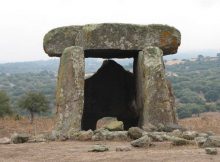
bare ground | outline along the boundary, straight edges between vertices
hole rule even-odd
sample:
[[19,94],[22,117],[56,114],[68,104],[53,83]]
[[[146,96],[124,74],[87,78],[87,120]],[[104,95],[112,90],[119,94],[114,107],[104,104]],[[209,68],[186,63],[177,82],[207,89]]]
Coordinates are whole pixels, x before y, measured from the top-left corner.
[[[207,155],[203,149],[198,147],[194,145],[182,146],[173,146],[168,142],[156,142],[154,147],[148,148],[135,148],[130,146],[130,142],[95,142],[87,141],[89,142],[69,141],[64,142],[35,143],[16,144],[4,145],[0,145],[0,161],[3,162],[53,162],[110,162],[147,162],[177,162],[175,161],[182,162],[220,162],[220,154],[216,155]],[[88,151],[93,145],[98,143],[103,144],[109,146],[110,150],[106,152],[97,153]],[[132,151],[124,152],[116,152],[115,149],[119,146],[126,146],[131,147]],[[220,151],[220,149],[217,150]]]
[[[172,146],[169,142],[155,143],[156,146],[149,148],[134,148],[130,146],[130,142],[94,142],[90,141],[86,142],[72,141],[68,141],[64,142],[59,142],[37,143],[14,144],[6,145],[0,145],[0,162],[70,162],[68,161],[75,162],[118,162],[116,161],[123,162],[147,162],[195,162],[208,162],[212,161],[216,162],[220,162],[220,148],[218,148],[219,155],[207,155],[203,149],[198,147],[194,145],[183,146],[177,147]],[[9,118],[0,119],[0,138],[5,136],[8,137],[14,132],[25,132],[31,134],[37,134],[51,131],[53,124],[53,119],[49,118],[36,118],[35,122],[32,126],[29,122],[28,119],[24,118],[20,120],[16,120]],[[185,127],[191,130],[196,130],[200,132],[210,131],[210,130],[219,135],[220,133],[220,113],[203,113],[200,117],[196,117],[185,119],[180,120],[179,123]],[[93,145],[98,143],[105,144],[110,148],[110,151],[102,153],[93,153],[88,151]],[[116,152],[115,149],[119,146],[126,146],[131,147],[132,151],[126,152]]]

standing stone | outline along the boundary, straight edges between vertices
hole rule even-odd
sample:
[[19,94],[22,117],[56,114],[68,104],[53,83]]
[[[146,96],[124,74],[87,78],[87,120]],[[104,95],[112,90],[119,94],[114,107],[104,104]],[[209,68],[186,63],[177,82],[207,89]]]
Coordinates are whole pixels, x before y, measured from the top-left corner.
[[172,95],[172,91],[165,77],[165,73],[164,64],[162,59],[163,53],[158,47],[148,46],[150,47],[146,47],[141,51],[139,53],[137,61],[136,76],[137,84],[136,82],[137,88],[137,104],[140,114],[139,126],[144,129],[148,129],[148,125],[152,124],[155,125],[161,123],[165,125],[171,123],[177,123],[174,104],[174,99]]
[[80,47],[76,46],[72,46],[64,49],[60,62],[59,72],[57,86],[56,102],[57,106],[58,119],[56,129],[60,134],[65,134],[71,129],[81,130],[81,120],[83,111],[84,99],[84,69],[85,67],[83,49]]

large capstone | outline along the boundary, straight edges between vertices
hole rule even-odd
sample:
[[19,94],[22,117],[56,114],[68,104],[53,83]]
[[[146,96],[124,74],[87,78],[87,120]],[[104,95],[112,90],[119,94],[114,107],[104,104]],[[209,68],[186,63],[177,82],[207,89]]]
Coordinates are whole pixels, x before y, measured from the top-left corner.
[[103,117],[108,116],[117,117],[118,121],[123,121],[126,130],[127,129],[132,126],[137,126],[138,119],[138,115],[136,111],[135,96],[135,88],[134,77],[132,73],[125,70],[123,67],[112,60],[107,60],[103,62],[103,63],[100,69],[91,77],[85,80],[85,100],[83,116],[82,121],[82,129],[86,130],[91,129],[95,129],[97,120]]
[[[52,30],[45,35],[44,40],[44,49],[46,53],[50,56],[55,56],[60,57],[64,49],[70,46],[81,46],[85,51],[86,57],[103,57],[101,58],[122,57],[119,55],[124,54],[119,50],[142,50],[146,46],[156,46],[162,49],[164,55],[172,54],[176,53],[181,41],[181,36],[179,31],[173,27],[165,25],[144,25],[122,24],[111,24],[105,23],[103,24],[90,24],[82,26],[70,26],[58,28]],[[119,51],[116,51],[120,54],[111,55],[114,53],[109,53],[104,49],[114,49]],[[93,51],[97,49],[101,49],[103,50],[101,55]],[[125,53],[124,57],[130,57],[129,52]],[[86,51],[90,50],[92,51]]]

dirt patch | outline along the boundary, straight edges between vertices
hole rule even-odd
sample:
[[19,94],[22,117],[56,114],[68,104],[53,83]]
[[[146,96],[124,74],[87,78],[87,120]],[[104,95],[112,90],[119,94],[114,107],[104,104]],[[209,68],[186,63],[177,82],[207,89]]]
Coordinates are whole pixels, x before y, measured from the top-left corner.
[[[60,142],[38,143],[30,143],[20,144],[0,145],[0,161],[11,162],[37,162],[41,161],[48,162],[86,162],[114,162],[118,161],[123,162],[132,162],[136,161],[141,162],[151,161],[158,162],[168,162],[173,161],[184,162],[188,161],[199,162],[219,161],[220,157],[220,154],[216,155],[206,155],[205,150],[193,145],[186,146],[174,147],[168,142],[161,142],[155,143],[155,146],[150,148],[131,148],[131,151],[125,152],[116,152],[116,147],[121,146],[126,146],[131,147],[129,142],[91,142],[67,141],[65,142]],[[110,151],[106,152],[99,153],[87,152],[93,145],[98,143],[104,144],[109,147]],[[220,151],[220,149],[217,150]]]

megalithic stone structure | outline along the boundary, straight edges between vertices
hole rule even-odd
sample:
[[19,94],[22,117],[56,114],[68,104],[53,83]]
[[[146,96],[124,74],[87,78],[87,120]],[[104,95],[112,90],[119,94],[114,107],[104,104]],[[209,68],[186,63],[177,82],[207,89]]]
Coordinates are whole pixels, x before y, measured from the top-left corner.
[[[173,27],[165,25],[142,25],[120,24],[90,24],[83,26],[72,26],[57,28],[52,30],[45,35],[44,40],[44,50],[49,56],[61,57],[58,77],[56,101],[57,109],[57,119],[56,130],[60,133],[64,134],[73,129],[79,130],[82,128],[89,128],[89,124],[83,123],[83,127],[81,122],[84,116],[83,122],[92,121],[90,125],[94,125],[97,119],[106,116],[114,116],[122,120],[127,124],[127,128],[130,126],[138,126],[142,128],[147,128],[150,124],[154,125],[163,124],[177,123],[173,92],[170,84],[165,77],[165,70],[162,56],[176,53],[181,41],[181,36],[179,31]],[[94,77],[93,81],[88,82],[84,77],[85,70],[84,59],[89,57],[110,59],[113,58],[134,58],[133,73],[130,74],[123,71],[121,66],[111,61],[107,61],[100,69]],[[109,102],[103,103],[110,96],[120,96],[114,99],[114,105]],[[92,88],[85,91],[85,88],[88,83],[90,88],[94,83],[98,93],[96,96],[96,89]],[[127,97],[127,89],[123,88],[113,88],[118,85],[125,87],[129,86],[129,94]],[[102,90],[104,85],[110,87],[109,92]],[[110,75],[103,73],[112,69],[115,72]],[[123,102],[116,101],[122,99],[119,94],[123,94]],[[84,107],[85,100],[86,98],[87,108],[85,112]],[[117,79],[121,83],[117,85]],[[85,92],[88,93],[84,98]],[[95,80],[99,83],[92,82]],[[123,85],[124,81],[127,84]],[[91,93],[94,96],[90,97]]]

